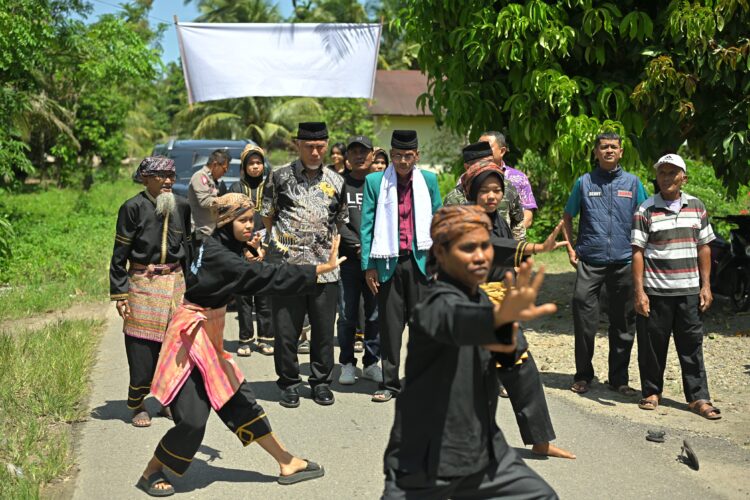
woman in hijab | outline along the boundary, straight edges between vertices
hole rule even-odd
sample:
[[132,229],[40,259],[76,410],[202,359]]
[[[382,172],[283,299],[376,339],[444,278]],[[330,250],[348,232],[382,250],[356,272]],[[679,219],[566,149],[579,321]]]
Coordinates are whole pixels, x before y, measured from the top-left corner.
[[316,285],[317,276],[335,270],[344,259],[338,257],[338,236],[334,241],[328,262],[320,265],[272,265],[249,260],[246,242],[252,238],[254,209],[250,198],[242,194],[231,193],[218,197],[216,231],[201,244],[186,280],[186,290],[182,304],[172,318],[165,336],[151,388],[153,394],[162,404],[171,407],[175,424],[162,438],[137,485],[152,496],[168,496],[175,492],[163,472],[164,466],[180,476],[186,472],[203,439],[211,407],[245,446],[255,441],[278,462],[280,471],[279,484],[290,484],[323,476],[325,469],[316,463],[299,458],[287,451],[273,433],[267,417],[231,356],[223,350],[223,334],[226,305],[234,294],[281,295],[297,294]]
[[[495,250],[493,264],[483,288],[493,302],[501,303],[506,292],[503,281],[508,271],[512,274],[527,256],[554,250],[568,245],[568,241],[556,242],[562,227],[562,220],[542,244],[514,240],[509,226],[496,210],[504,194],[505,181],[501,168],[491,160],[483,160],[471,166],[462,178],[464,191],[468,201],[481,207],[492,221],[491,241]],[[517,359],[498,367],[498,376],[505,392],[510,399],[524,444],[532,444],[532,452],[541,455],[574,459],[575,455],[550,443],[555,437],[539,373],[521,328],[516,339],[519,347]]]

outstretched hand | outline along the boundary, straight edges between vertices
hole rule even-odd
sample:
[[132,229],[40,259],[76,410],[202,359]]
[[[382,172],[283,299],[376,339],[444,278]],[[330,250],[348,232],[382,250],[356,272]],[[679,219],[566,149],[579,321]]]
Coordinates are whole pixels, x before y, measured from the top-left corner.
[[557,241],[557,239],[561,231],[562,231],[564,222],[561,220],[555,228],[546,239],[542,245],[542,252],[549,252],[556,249],[568,246],[568,240]]
[[544,266],[540,266],[539,271],[532,277],[533,259],[529,259],[520,266],[515,285],[513,286],[511,273],[506,274],[505,281],[507,292],[501,305],[496,305],[494,309],[495,325],[496,327],[517,321],[529,321],[547,315],[552,314],[557,311],[556,305],[552,303],[543,304],[538,306],[535,303],[538,293],[544,280]]
[[338,256],[340,240],[341,239],[340,235],[336,235],[333,240],[331,252],[329,256],[327,263],[318,265],[316,267],[316,274],[320,275],[328,273],[338,268],[347,258]]

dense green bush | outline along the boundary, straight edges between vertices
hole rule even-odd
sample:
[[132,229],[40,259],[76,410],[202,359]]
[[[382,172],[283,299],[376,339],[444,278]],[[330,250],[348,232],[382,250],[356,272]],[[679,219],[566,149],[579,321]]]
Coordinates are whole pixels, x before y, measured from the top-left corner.
[[0,285],[10,288],[3,293],[0,303],[0,319],[22,317],[32,313],[60,309],[78,301],[106,300],[108,291],[108,263],[111,257],[117,211],[120,204],[141,188],[127,179],[111,183],[96,183],[89,192],[70,189],[41,189],[29,193],[5,195],[0,201],[0,214],[5,214],[15,233],[11,255],[0,257]]

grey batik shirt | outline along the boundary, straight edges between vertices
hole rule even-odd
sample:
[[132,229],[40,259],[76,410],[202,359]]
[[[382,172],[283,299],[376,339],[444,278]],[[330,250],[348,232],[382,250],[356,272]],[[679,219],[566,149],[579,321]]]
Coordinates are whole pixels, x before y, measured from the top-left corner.
[[[261,216],[272,218],[272,227],[266,260],[271,263],[280,262],[287,262],[291,264],[322,264],[328,262],[334,236],[338,233],[337,226],[348,222],[348,207],[345,199],[343,178],[333,170],[321,167],[312,179],[305,174],[303,164],[298,160],[273,172],[270,176],[263,194]],[[339,280],[339,269],[318,276],[318,283],[333,283]]]

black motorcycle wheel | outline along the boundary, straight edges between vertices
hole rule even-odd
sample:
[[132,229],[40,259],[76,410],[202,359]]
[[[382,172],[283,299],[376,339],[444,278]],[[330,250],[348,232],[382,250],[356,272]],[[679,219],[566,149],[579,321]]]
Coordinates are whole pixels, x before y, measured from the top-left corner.
[[741,271],[733,274],[731,299],[734,309],[739,312],[747,311],[750,307],[750,284],[747,273],[740,270],[737,271]]

